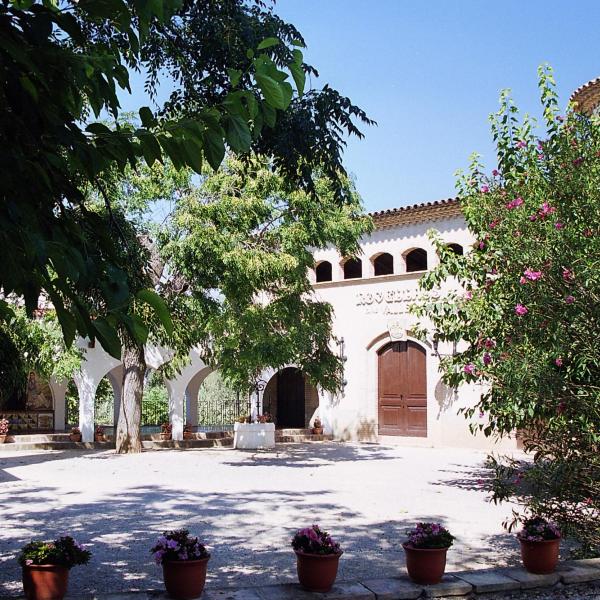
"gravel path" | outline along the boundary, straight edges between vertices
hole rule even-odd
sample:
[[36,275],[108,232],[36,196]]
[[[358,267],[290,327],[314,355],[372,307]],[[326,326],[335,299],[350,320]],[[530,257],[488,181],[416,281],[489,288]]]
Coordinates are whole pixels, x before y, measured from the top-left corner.
[[340,566],[341,581],[388,576],[400,570],[405,562],[401,544],[406,530],[421,518],[444,522],[459,539],[448,555],[449,571],[518,563],[517,547],[513,537],[504,533],[501,524],[512,508],[508,505],[497,506],[486,502],[488,473],[483,468],[485,454],[474,450],[409,448],[351,444],[321,443],[279,446],[273,451],[254,453],[224,449],[188,451],[149,451],[138,455],[118,456],[109,451],[79,451],[2,453],[0,461],[0,596],[20,592],[20,573],[14,558],[20,546],[32,538],[49,538],[68,531],[92,547],[93,557],[91,564],[73,571],[70,586],[71,593],[90,589],[98,592],[161,588],[161,572],[149,560],[148,549],[162,529],[187,526],[212,548],[209,582],[218,580],[218,585],[255,586],[295,580],[294,563],[288,544],[295,528],[318,522],[336,536],[346,551]]

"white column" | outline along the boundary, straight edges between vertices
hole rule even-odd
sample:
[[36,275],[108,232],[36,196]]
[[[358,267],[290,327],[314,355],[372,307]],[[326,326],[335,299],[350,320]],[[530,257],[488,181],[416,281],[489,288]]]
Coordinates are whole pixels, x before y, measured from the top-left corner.
[[198,426],[198,397],[199,385],[192,385],[190,384],[186,392],[186,420],[194,427]]
[[117,426],[122,398],[123,380],[123,367],[119,366],[106,375],[112,387],[114,400],[113,413],[113,423],[116,431],[116,426]]
[[68,381],[64,380],[58,381],[51,379],[49,383],[51,388],[54,404],[54,431],[64,431],[66,424],[66,402],[65,398],[67,389]]
[[81,431],[83,442],[94,442],[94,403],[97,386],[99,382],[90,377],[85,371],[75,375],[75,380],[77,385],[79,398],[79,427]]
[[180,380],[166,380],[165,382],[169,395],[169,419],[172,426],[172,440],[183,440],[184,412],[185,388],[185,383]]

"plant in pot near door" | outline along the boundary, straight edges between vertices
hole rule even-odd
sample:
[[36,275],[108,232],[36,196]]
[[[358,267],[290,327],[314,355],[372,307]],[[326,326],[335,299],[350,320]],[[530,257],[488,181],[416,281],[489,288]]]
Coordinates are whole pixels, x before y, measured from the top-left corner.
[[160,439],[163,440],[171,440],[172,438],[172,425],[169,423],[163,423],[161,426]]
[[77,427],[72,427],[69,437],[71,442],[81,442],[82,437],[81,430]]
[[328,592],[332,587],[336,579],[338,568],[339,560],[343,552],[340,547],[339,543],[335,542],[327,532],[322,530],[318,525],[314,525],[297,531],[292,540],[292,546],[297,556],[297,571],[300,584],[306,589],[313,592]]
[[194,439],[194,437],[193,426],[189,423],[185,423],[183,429],[183,439],[185,440],[189,440]]
[[412,530],[408,532],[408,539],[403,545],[406,555],[406,565],[409,577],[418,584],[429,585],[440,583],[445,571],[447,550],[453,544],[454,538],[446,528],[437,523],[431,523],[421,522]]
[[22,568],[22,577],[25,596],[29,600],[61,600],[67,592],[69,572],[72,567],[88,563],[92,553],[70,536],[62,536],[53,542],[39,541],[32,541],[22,548],[18,561]]
[[323,427],[322,422],[319,418],[315,418],[313,424],[312,433],[316,435],[322,435],[323,433]]
[[516,535],[521,545],[521,552],[523,564],[526,570],[535,574],[548,574],[554,572],[559,558],[559,548],[561,536],[560,530],[555,524],[550,522],[539,516],[534,516],[523,521],[523,529]]
[[10,422],[6,419],[1,417],[0,422],[0,443],[5,443],[6,439],[7,438],[10,426]]
[[171,597],[181,600],[190,600],[200,597],[204,589],[208,563],[210,556],[205,546],[195,537],[190,536],[188,530],[182,529],[163,533],[158,539],[156,544],[150,551],[158,565],[162,565],[165,588]]

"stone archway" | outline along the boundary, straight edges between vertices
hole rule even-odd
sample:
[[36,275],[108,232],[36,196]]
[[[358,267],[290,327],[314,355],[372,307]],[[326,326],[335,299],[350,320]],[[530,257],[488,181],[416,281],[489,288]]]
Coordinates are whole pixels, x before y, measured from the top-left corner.
[[426,353],[423,347],[412,341],[401,341],[388,343],[378,353],[378,435],[427,437],[427,394]]

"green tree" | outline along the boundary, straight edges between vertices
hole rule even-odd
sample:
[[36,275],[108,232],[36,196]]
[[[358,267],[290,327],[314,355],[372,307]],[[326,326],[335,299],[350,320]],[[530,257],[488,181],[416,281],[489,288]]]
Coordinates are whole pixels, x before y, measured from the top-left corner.
[[491,117],[493,137],[496,143],[498,166],[488,175],[476,156],[468,173],[460,177],[458,187],[462,210],[476,241],[472,251],[458,257],[436,241],[442,264],[420,280],[424,290],[444,291],[444,296],[416,307],[417,314],[428,317],[438,341],[467,342],[465,350],[442,360],[446,382],[453,386],[477,381],[487,386],[477,405],[466,411],[468,417],[481,410],[487,417],[487,423],[478,426],[486,435],[503,436],[520,430],[533,462],[496,461],[495,501],[514,497],[529,511],[558,521],[565,534],[574,534],[585,553],[600,553],[600,350],[597,341],[600,331],[600,130],[598,117],[589,118],[569,109],[564,117],[560,115],[550,68],[540,68],[540,85],[545,131],[537,136],[535,124],[527,115],[522,119],[507,93],[501,95],[501,109]]
[[[176,168],[189,167],[201,173],[203,160],[218,168],[226,149],[245,154],[269,135],[270,153],[291,178],[314,163],[300,141],[291,139],[279,148],[286,130],[275,128],[282,114],[289,109],[295,91],[287,80],[292,75],[297,95],[303,95],[306,67],[295,29],[242,0],[202,3],[161,0],[150,3],[127,3],[120,0],[67,0],[61,4],[48,0],[6,0],[0,4],[0,66],[4,75],[0,87],[2,145],[0,149],[0,244],[11,249],[0,266],[0,286],[5,294],[23,298],[29,315],[33,314],[42,293],[51,298],[68,345],[77,333],[99,341],[111,354],[120,354],[114,343],[117,328],[125,328],[134,338],[147,323],[133,322],[129,312],[135,294],[116,245],[125,241],[112,217],[109,195],[103,193],[109,220],[86,208],[85,189],[92,184],[102,192],[104,175],[136,165],[141,157],[150,165],[168,156]],[[119,126],[118,90],[130,92],[128,71],[150,68],[149,90],[157,82],[162,53],[175,53],[182,35],[201,43],[205,69],[198,70],[183,53],[174,69],[176,89],[168,108],[155,114],[146,106],[139,109],[141,125],[133,129]],[[320,150],[332,158],[324,164],[335,164],[342,146],[342,132],[359,133],[352,121],[353,115],[364,121],[366,117],[345,99],[336,98],[336,103],[324,103],[302,121],[303,136],[308,136],[321,125],[336,131],[331,145]],[[204,94],[194,99],[193,111],[180,86],[183,76],[196,79]],[[118,123],[113,129],[95,121],[106,110]],[[95,286],[102,301],[90,307],[88,289]],[[269,37],[276,21],[284,39]],[[207,9],[192,21],[188,15],[202,5]],[[9,315],[8,306],[2,301],[0,316]],[[252,27],[251,45],[245,32],[248,25]],[[243,66],[237,58],[244,52]]]

